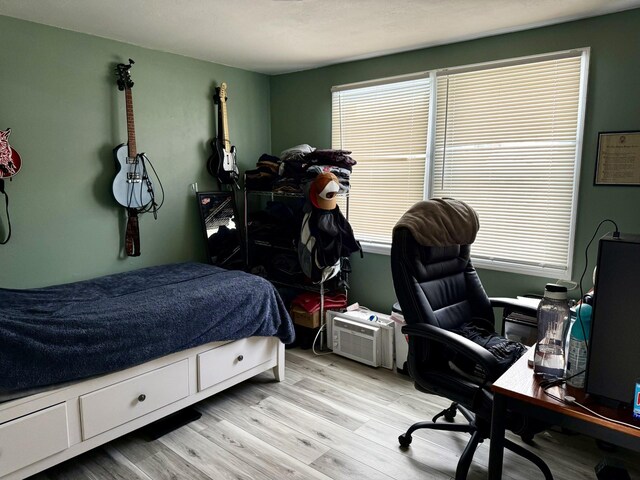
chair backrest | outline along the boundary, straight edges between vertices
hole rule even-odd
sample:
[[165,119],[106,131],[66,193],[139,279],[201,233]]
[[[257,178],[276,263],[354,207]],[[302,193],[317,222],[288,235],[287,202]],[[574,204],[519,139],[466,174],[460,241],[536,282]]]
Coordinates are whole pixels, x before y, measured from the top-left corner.
[[[452,223],[446,218],[432,218],[447,216],[447,209],[432,211],[428,202],[454,202],[467,208],[472,214],[468,221],[472,223],[475,212],[465,204],[447,198],[418,203],[407,214],[411,213],[412,224],[406,228],[401,218],[393,232],[391,254],[391,265],[394,288],[407,324],[426,323],[448,330],[456,329],[474,318],[482,318],[494,324],[494,316],[490,302],[470,259],[470,244],[451,244],[453,239],[465,237],[452,230],[468,228],[472,230],[474,239],[478,226],[475,216],[475,225],[460,225],[467,219],[463,216]],[[417,237],[424,243],[424,232],[417,229],[423,220],[422,216],[430,218],[424,218],[426,225],[437,225],[436,232],[430,231],[429,236],[437,236],[441,230],[445,245],[424,245],[418,242]],[[414,208],[419,206],[428,208]]]

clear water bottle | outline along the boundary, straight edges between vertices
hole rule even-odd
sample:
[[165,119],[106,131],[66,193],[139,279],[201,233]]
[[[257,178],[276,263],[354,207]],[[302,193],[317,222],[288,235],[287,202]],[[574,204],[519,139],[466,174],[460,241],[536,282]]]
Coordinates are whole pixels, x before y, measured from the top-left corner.
[[567,290],[564,286],[548,283],[545,287],[544,296],[539,305],[537,312],[538,332],[534,358],[534,373],[547,378],[558,378],[563,376],[566,362],[565,347],[570,321],[570,310],[567,298]]

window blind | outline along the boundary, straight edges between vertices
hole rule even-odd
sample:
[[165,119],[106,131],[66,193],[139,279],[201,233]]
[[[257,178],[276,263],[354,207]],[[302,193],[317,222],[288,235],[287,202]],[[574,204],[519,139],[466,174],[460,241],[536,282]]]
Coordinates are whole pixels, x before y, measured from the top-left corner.
[[577,158],[579,153],[582,55],[579,51],[576,56],[456,73],[439,72],[437,79],[435,142],[432,170],[432,197],[451,197],[468,202],[479,214],[481,228],[472,249],[473,262],[480,266],[513,265],[543,270],[550,275],[566,276],[571,263]]
[[355,88],[340,89],[332,91],[332,148],[350,150],[357,163],[350,178],[349,219],[357,238],[363,242],[390,244],[393,227],[399,218],[410,206],[424,198],[425,186],[425,172],[430,94],[430,78],[415,79]]

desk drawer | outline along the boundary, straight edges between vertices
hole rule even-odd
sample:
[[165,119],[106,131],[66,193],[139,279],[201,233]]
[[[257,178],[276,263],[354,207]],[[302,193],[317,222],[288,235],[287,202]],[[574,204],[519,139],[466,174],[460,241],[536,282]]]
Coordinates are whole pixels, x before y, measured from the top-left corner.
[[83,439],[87,439],[170,404],[188,396],[189,392],[188,379],[188,359],[170,365],[110,386],[80,397],[80,405],[82,420]]
[[251,337],[232,342],[205,352],[198,355],[198,387],[199,391],[203,390],[242,373],[273,358],[275,354],[275,339],[271,337]]
[[67,423],[67,413],[66,404],[62,403],[5,423],[0,426],[0,478],[8,474],[64,450],[69,447],[69,437]]

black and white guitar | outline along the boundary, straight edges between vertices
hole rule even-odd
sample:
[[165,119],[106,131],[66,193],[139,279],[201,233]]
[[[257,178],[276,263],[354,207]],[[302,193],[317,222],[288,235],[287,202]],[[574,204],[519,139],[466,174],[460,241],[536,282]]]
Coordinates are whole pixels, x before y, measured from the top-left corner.
[[118,171],[112,186],[113,195],[119,204],[129,209],[139,209],[147,207],[152,200],[152,186],[144,165],[144,155],[139,155],[137,151],[133,108],[132,91],[133,83],[130,73],[131,66],[135,63],[130,59],[128,65],[119,63],[116,67],[117,83],[119,90],[125,91],[128,142],[117,146],[114,150],[115,159],[118,166]]
[[208,161],[207,167],[210,174],[218,179],[218,182],[222,185],[230,184],[238,186],[237,182],[239,177],[238,167],[236,161],[236,147],[230,145],[226,104],[227,98],[226,94],[227,86],[224,82],[216,90],[214,101],[218,106],[218,128],[217,137],[211,142],[212,146],[213,152]]

